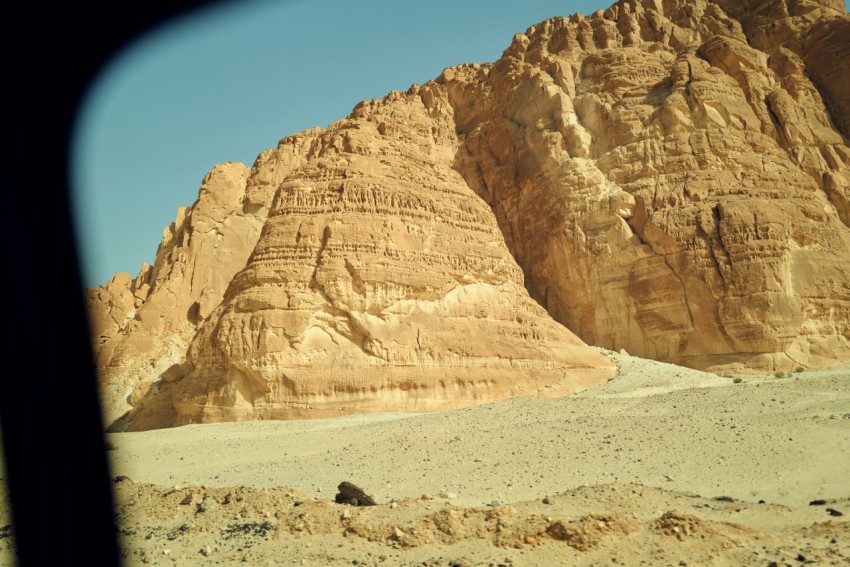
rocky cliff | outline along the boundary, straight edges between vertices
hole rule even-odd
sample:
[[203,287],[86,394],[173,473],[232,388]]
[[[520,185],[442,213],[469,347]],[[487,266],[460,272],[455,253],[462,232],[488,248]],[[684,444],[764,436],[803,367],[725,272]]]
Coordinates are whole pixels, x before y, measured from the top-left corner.
[[438,79],[358,105],[346,120],[289,137],[259,156],[251,171],[237,163],[218,166],[206,177],[197,202],[167,229],[153,265],[134,278],[119,274],[108,285],[87,292],[95,330],[95,349],[111,418],[132,407],[116,426],[139,429],[205,421],[323,416],[362,411],[444,409],[516,395],[557,395],[591,386],[612,375],[613,365],[584,342],[702,369],[779,370],[830,364],[850,357],[850,20],[839,1],[622,1],[592,15],[550,19],[516,36],[498,62],[446,69]]
[[839,2],[622,2],[590,17],[555,18],[520,34],[483,81],[443,74],[443,85],[456,100],[473,89],[485,104],[463,113],[464,140],[456,165],[470,184],[493,207],[508,244],[526,274],[529,292],[556,318],[589,343],[628,350],[632,354],[702,368],[726,366],[784,370],[848,357],[850,281],[847,174],[847,82],[850,78],[850,23]]

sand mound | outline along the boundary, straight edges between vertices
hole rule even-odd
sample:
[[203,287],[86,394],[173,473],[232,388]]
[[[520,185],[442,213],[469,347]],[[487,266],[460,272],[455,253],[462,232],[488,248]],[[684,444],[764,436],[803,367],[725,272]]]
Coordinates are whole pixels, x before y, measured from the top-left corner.
[[[122,540],[127,564],[180,565],[214,562],[218,564],[425,565],[473,565],[504,564],[533,565],[622,563],[740,565],[795,560],[820,564],[840,564],[850,558],[847,521],[827,520],[808,525],[813,514],[808,509],[704,498],[636,485],[608,484],[566,492],[541,500],[486,507],[458,507],[445,498],[405,499],[367,507],[354,507],[314,498],[283,486],[269,489],[189,487],[173,488],[128,481],[117,484]],[[777,515],[786,519],[771,526],[751,527],[756,518]],[[835,505],[846,508],[850,500]]]

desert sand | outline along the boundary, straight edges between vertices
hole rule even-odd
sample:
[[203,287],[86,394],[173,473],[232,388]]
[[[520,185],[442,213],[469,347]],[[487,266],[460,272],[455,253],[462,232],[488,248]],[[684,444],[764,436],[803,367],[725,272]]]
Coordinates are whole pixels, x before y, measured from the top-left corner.
[[[414,414],[368,414],[330,419],[209,424],[108,436],[114,476],[125,477],[115,484],[124,559],[127,565],[595,565],[846,565],[850,558],[850,370],[848,366],[776,376],[724,377],[605,351],[618,363],[618,376],[600,387],[562,398],[518,398],[459,410]],[[377,507],[356,507],[333,503],[338,483],[352,481],[376,499]],[[7,510],[0,517],[0,565],[11,565],[13,557]]]

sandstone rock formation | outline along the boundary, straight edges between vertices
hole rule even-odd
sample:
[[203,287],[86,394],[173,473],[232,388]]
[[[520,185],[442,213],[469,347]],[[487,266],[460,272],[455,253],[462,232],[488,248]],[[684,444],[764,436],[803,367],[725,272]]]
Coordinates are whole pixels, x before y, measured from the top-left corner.
[[87,292],[94,324],[96,353],[112,415],[135,406],[119,425],[139,429],[205,421],[321,416],[355,412],[457,407],[513,395],[558,394],[590,386],[612,374],[611,363],[581,343],[566,327],[590,344],[699,368],[777,370],[827,364],[850,357],[850,105],[850,20],[839,2],[625,0],[587,17],[552,18],[518,35],[494,64],[451,67],[434,81],[358,105],[346,120],[286,138],[259,156],[250,172],[238,163],[219,166],[207,176],[197,202],[167,229],[154,264],[134,278],[120,273],[108,285]]
[[155,381],[175,375],[173,366],[184,363],[186,351],[199,323],[219,304],[232,277],[245,263],[258,238],[264,219],[263,211],[243,212],[243,204],[249,172],[243,164],[227,163],[215,167],[205,177],[196,202],[191,208],[181,207],[174,223],[165,229],[153,266],[144,264],[135,279],[127,274],[117,273],[105,287],[86,290],[98,371],[101,377],[105,414],[110,421],[120,416],[146,396]]
[[438,81],[453,102],[463,141],[455,166],[493,208],[510,249],[524,270],[529,291],[556,318],[588,342],[642,356],[702,368],[784,369],[829,363],[850,355],[850,239],[848,224],[847,82],[850,78],[850,21],[839,2],[686,2],[622,1],[589,17],[554,18],[520,34],[484,79],[450,69]]
[[445,117],[431,115],[416,93],[396,93],[382,101],[361,104],[349,118],[312,135],[307,162],[284,177],[265,184],[256,181],[296,143],[290,139],[259,161],[246,191],[247,206],[265,210],[262,186],[276,186],[263,229],[244,268],[234,276],[221,303],[212,313],[200,312],[198,329],[187,357],[127,419],[133,428],[226,420],[316,417],[363,411],[448,409],[514,395],[561,394],[585,388],[613,375],[613,364],[554,321],[526,294],[521,271],[506,248],[490,209],[450,166],[457,146],[453,124]]

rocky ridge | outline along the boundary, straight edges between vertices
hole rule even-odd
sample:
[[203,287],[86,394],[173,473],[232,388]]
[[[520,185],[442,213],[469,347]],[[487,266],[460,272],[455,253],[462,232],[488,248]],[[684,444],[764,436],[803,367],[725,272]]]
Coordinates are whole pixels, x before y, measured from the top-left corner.
[[[826,364],[848,356],[848,297],[847,167],[849,158],[843,105],[825,104],[807,63],[827,58],[836,65],[819,76],[846,85],[850,45],[844,32],[850,23],[839,2],[741,3],[743,14],[758,3],[758,16],[739,21],[726,14],[719,2],[621,2],[590,17],[554,18],[520,34],[483,80],[471,80],[451,70],[441,78],[448,91],[486,102],[460,121],[466,134],[456,165],[469,183],[493,208],[511,250],[525,271],[528,290],[550,313],[587,342],[649,358],[700,368],[786,370],[799,366]],[[783,35],[765,31],[765,27],[785,29]]]
[[[535,501],[485,507],[461,507],[443,499],[402,499],[367,509],[340,506],[280,486],[271,489],[187,487],[174,489],[127,481],[116,484],[122,555],[127,565],[205,564],[213,560],[222,565],[263,562],[282,557],[328,565],[448,565],[506,565],[514,563],[581,565],[637,561],[672,564],[685,563],[702,565],[779,564],[793,560],[800,563],[839,565],[849,558],[845,522],[813,517],[811,510],[698,497],[639,485],[611,484],[573,490]],[[797,517],[782,527],[761,525],[756,516],[766,508],[776,517]]]
[[323,416],[360,411],[439,409],[519,395],[567,393],[591,386],[613,375],[613,363],[581,342],[702,369],[781,370],[830,364],[850,356],[850,224],[847,84],[850,66],[850,20],[839,2],[689,2],[623,1],[587,17],[552,18],[518,35],[494,64],[449,67],[436,80],[357,105],[346,120],[285,138],[248,168],[236,163],[218,166],[206,177],[197,201],[166,230],[154,263],[134,278],[122,273],[100,288],[87,291],[109,421],[134,407],[116,426],[142,429],[205,421]]

